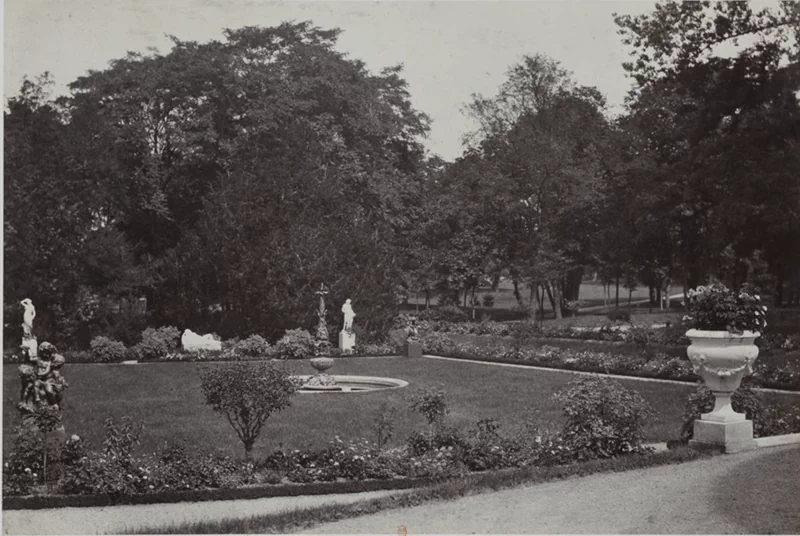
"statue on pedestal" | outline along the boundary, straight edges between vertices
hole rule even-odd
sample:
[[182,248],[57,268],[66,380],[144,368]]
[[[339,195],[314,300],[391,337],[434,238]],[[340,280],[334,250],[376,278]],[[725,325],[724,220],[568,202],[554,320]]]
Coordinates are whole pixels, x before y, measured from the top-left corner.
[[352,326],[354,317],[356,316],[352,308],[350,299],[347,299],[341,310],[344,316],[344,322],[343,331],[350,333],[352,333]]
[[339,349],[344,352],[349,352],[355,347],[355,335],[353,332],[353,320],[356,315],[353,310],[350,299],[347,299],[341,309],[344,316],[344,324],[339,336]]
[[60,372],[65,363],[64,357],[57,353],[55,346],[47,342],[38,345],[32,327],[36,312],[31,300],[26,298],[20,302],[24,308],[22,328],[23,332],[21,349],[23,363],[19,366],[20,388],[20,401],[18,405],[19,410],[26,416],[35,413],[37,409],[43,406],[49,406],[58,410],[61,404],[64,390],[69,385]]

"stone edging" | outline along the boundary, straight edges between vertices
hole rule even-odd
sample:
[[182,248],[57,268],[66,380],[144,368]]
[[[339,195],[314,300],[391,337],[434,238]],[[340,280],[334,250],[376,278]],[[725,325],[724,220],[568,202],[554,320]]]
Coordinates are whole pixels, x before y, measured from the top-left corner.
[[[551,368],[532,365],[527,365],[508,363],[461,358],[438,356],[427,354],[423,354],[424,358],[447,360],[498,366],[529,369],[543,371],[566,373],[578,375],[600,376],[618,379],[633,380],[645,382],[666,383],[682,385],[693,385],[696,383],[683,381],[657,378],[644,378],[644,377],[602,373]],[[753,389],[757,391],[800,396],[800,391],[796,391],[768,388],[754,387]]]

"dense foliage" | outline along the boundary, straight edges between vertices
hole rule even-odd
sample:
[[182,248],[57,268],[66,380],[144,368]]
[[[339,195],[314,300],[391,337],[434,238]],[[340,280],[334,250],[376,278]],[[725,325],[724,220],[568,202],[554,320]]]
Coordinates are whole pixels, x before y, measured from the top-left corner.
[[745,331],[760,333],[766,328],[766,306],[760,305],[760,297],[743,289],[738,292],[732,291],[722,284],[717,283],[710,286],[701,286],[696,289],[691,289],[687,292],[686,307],[688,315],[684,318],[694,327],[700,330],[725,330],[735,333],[741,333]]

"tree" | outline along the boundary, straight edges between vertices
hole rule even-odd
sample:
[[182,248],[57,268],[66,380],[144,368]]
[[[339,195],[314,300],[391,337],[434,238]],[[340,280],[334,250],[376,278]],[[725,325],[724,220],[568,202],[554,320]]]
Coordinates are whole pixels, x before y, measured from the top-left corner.
[[199,369],[201,386],[206,402],[214,411],[223,414],[243,444],[247,460],[252,459],[252,448],[269,416],[290,406],[292,397],[296,392],[296,384],[287,371],[271,363],[237,362]]
[[[630,97],[628,126],[640,141],[638,150],[652,161],[653,172],[636,186],[638,192],[659,192],[643,208],[658,222],[654,229],[669,246],[669,265],[681,268],[686,288],[695,286],[711,275],[732,281],[748,270],[743,260],[765,253],[777,279],[786,278],[796,249],[784,245],[800,240],[800,206],[798,202],[797,145],[800,125],[798,43],[786,38],[800,30],[800,13],[796,3],[782,3],[779,8],[756,11],[747,3],[684,2],[659,5],[654,13],[637,17],[623,16],[616,19],[625,43],[632,47],[635,60],[625,66],[637,84]],[[730,264],[726,250],[740,261]],[[752,44],[740,46],[738,40],[745,37]],[[783,224],[776,226],[776,214],[781,214]],[[721,47],[728,47],[728,54],[720,54]]]
[[[527,57],[509,70],[508,77],[494,98],[475,96],[468,109],[479,124],[479,130],[470,137],[471,147],[497,168],[504,180],[499,189],[510,193],[505,209],[507,221],[513,221],[516,232],[508,245],[506,262],[513,274],[527,278],[530,285],[540,282],[550,297],[556,316],[560,318],[563,301],[577,299],[584,266],[591,260],[594,236],[598,229],[598,210],[603,198],[601,157],[608,126],[603,114],[604,98],[593,88],[576,86],[569,74],[556,62],[542,55]],[[534,267],[535,260],[544,263],[543,270]]]
[[[5,161],[14,168],[7,179],[6,259],[14,258],[6,295],[21,295],[25,288],[54,288],[51,298],[34,300],[46,310],[82,310],[98,300],[147,297],[150,323],[188,326],[229,336],[259,332],[276,338],[286,329],[310,324],[314,318],[314,290],[324,281],[335,304],[351,298],[360,308],[361,327],[373,332],[383,329],[396,313],[403,241],[413,224],[408,210],[418,199],[424,173],[424,149],[419,141],[428,131],[428,118],[413,108],[399,66],[372,74],[363,63],[334,50],[339,30],[323,30],[303,21],[270,28],[250,27],[225,31],[224,39],[201,43],[174,39],[169,53],[130,54],[71,83],[72,96],[47,105],[32,87],[8,105]],[[31,199],[40,203],[60,210],[42,211]],[[25,269],[47,271],[31,279]]]

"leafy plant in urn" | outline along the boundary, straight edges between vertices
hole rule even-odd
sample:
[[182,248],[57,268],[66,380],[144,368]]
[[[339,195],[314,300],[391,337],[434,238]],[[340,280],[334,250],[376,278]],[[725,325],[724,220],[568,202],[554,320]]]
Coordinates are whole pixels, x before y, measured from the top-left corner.
[[685,334],[692,342],[686,352],[696,372],[715,395],[715,408],[696,421],[693,443],[722,446],[725,451],[731,452],[755,447],[752,432],[752,422],[746,420],[745,415],[734,411],[731,404],[731,397],[745,375],[750,374],[759,351],[754,341],[766,326],[766,307],[761,305],[759,296],[747,287],[736,292],[720,283],[688,290],[685,306],[688,314],[683,318],[692,328]]

